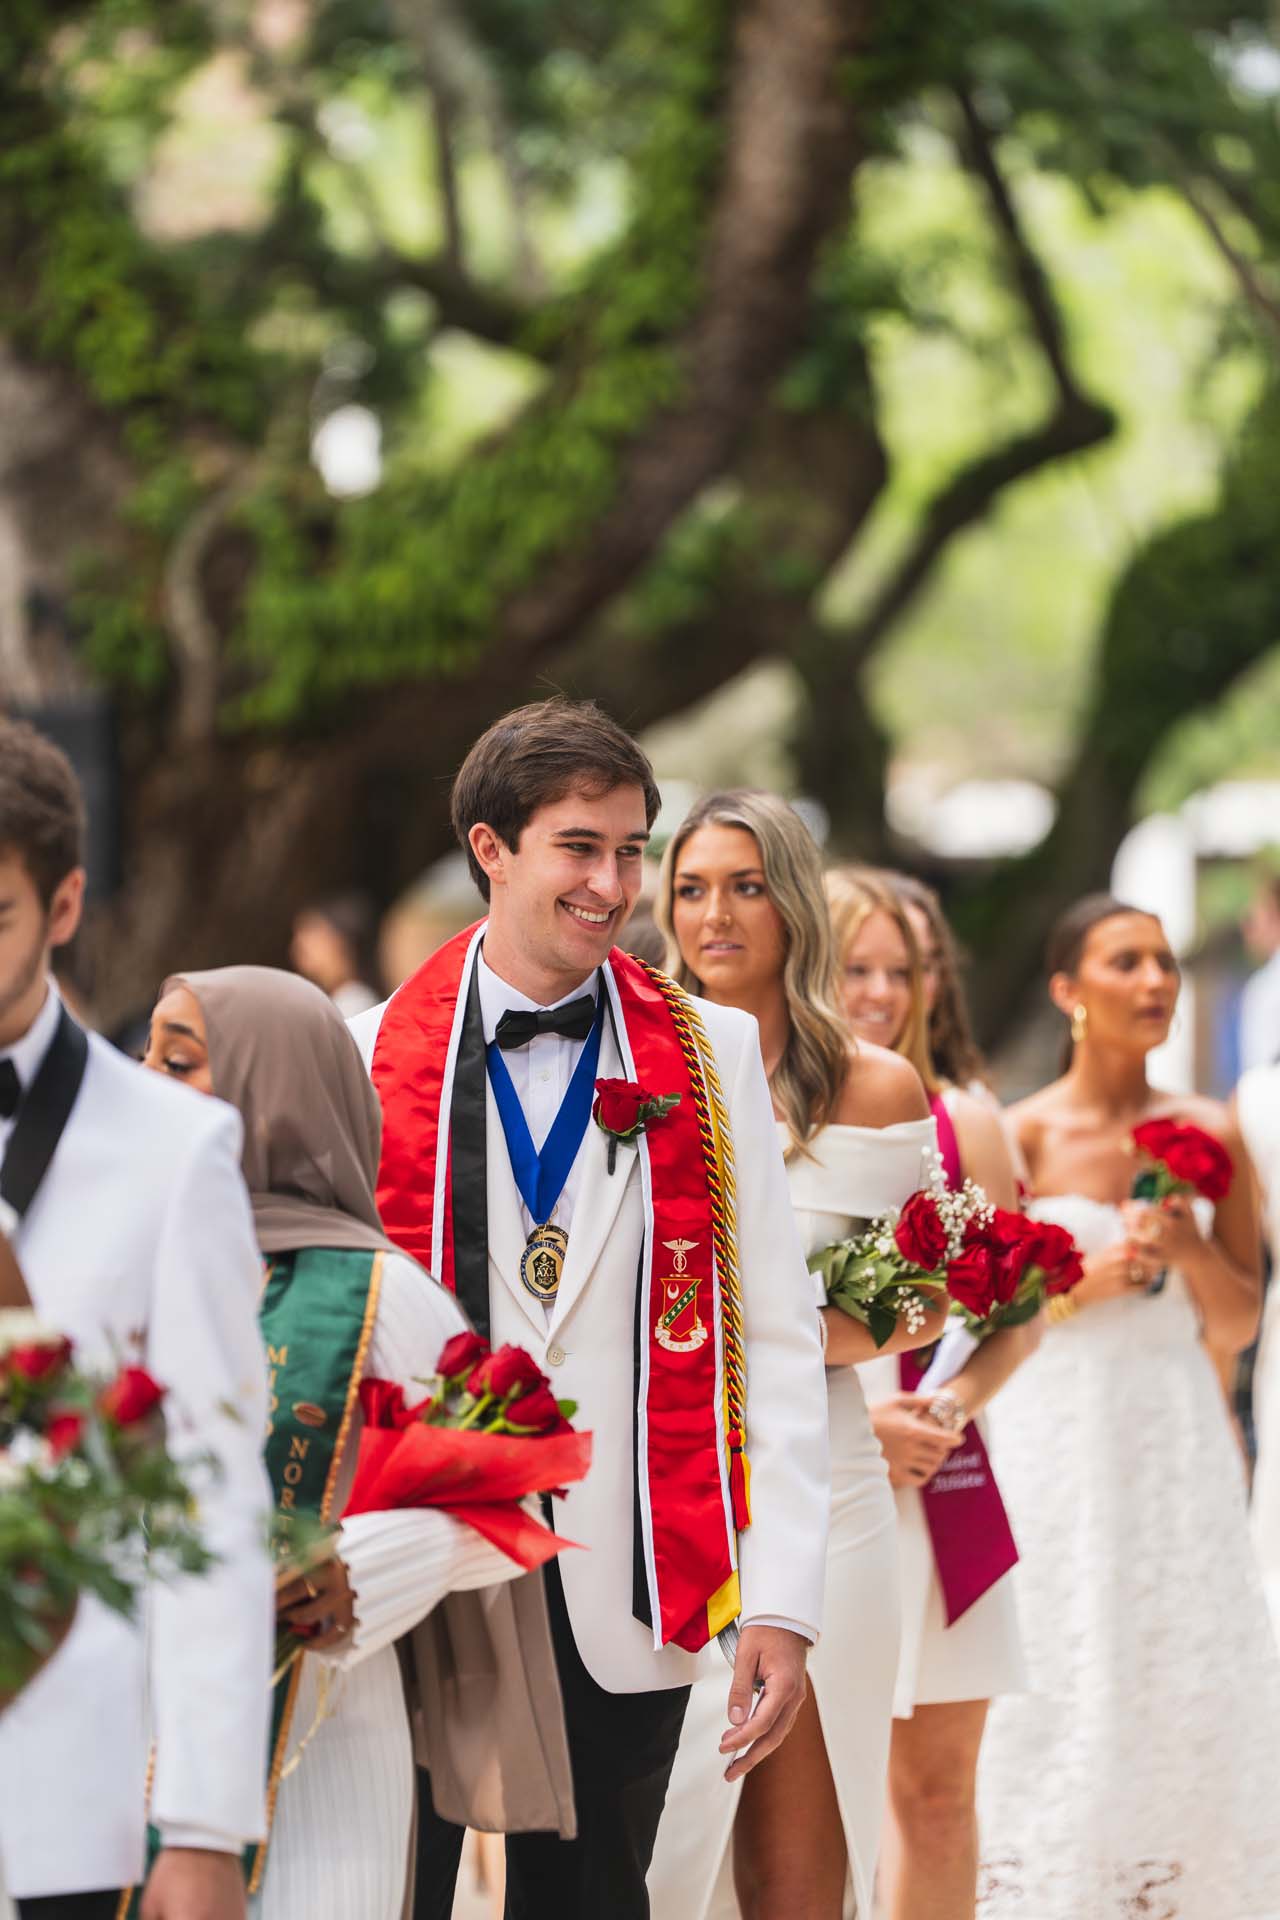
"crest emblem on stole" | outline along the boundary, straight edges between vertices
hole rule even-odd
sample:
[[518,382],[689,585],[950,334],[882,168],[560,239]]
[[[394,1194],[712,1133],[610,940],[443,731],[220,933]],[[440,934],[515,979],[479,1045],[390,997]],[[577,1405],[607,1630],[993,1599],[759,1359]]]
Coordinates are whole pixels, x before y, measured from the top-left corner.
[[673,1354],[696,1351],[707,1339],[710,1329],[700,1320],[697,1297],[702,1278],[687,1273],[687,1256],[699,1242],[678,1239],[662,1243],[673,1255],[673,1273],[661,1282],[667,1304],[655,1327],[655,1337],[659,1345]]

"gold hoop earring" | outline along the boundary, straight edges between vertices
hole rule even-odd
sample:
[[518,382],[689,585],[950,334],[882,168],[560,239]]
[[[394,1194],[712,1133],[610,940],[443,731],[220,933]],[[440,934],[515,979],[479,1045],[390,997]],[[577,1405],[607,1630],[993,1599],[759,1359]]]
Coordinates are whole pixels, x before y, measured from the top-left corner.
[[1088,1026],[1088,1009],[1083,1003],[1077,1003],[1072,1012],[1070,1026],[1073,1044],[1079,1045],[1086,1037]]

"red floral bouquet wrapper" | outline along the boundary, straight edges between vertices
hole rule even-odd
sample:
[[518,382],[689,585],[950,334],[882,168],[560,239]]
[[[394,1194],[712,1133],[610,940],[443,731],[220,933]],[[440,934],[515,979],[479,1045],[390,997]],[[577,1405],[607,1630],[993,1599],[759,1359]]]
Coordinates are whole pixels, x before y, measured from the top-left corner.
[[574,1431],[566,1415],[572,1404],[557,1402],[531,1357],[520,1348],[504,1347],[493,1353],[475,1334],[461,1334],[446,1344],[430,1394],[411,1406],[396,1383],[366,1378],[359,1391],[364,1419],[355,1478],[343,1518],[370,1511],[433,1507],[459,1518],[527,1570],[539,1567],[565,1547],[574,1545],[534,1518],[521,1503],[529,1494],[557,1492],[585,1478],[591,1463],[592,1436]]

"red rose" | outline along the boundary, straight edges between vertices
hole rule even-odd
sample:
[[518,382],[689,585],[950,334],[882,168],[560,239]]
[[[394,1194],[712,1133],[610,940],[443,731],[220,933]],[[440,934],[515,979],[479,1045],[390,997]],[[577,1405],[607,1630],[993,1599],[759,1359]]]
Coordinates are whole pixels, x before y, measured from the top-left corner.
[[468,1391],[475,1396],[490,1394],[499,1399],[504,1399],[514,1392],[527,1393],[546,1384],[546,1378],[528,1352],[519,1346],[505,1345],[490,1355],[477,1367],[468,1380]]
[[928,1192],[916,1191],[905,1203],[894,1231],[894,1238],[899,1252],[907,1263],[925,1273],[933,1273],[942,1264],[946,1250],[946,1233],[935,1199]]
[[47,1379],[63,1369],[69,1361],[72,1353],[72,1344],[68,1339],[60,1337],[47,1343],[33,1343],[12,1348],[7,1355],[6,1364],[11,1371],[30,1381]]
[[1133,1129],[1133,1140],[1138,1147],[1153,1160],[1163,1163],[1173,1178],[1215,1203],[1224,1197],[1232,1184],[1234,1169],[1230,1156],[1216,1138],[1201,1128],[1167,1119],[1155,1119]]
[[506,1408],[504,1419],[509,1427],[516,1430],[542,1435],[563,1430],[567,1427],[556,1400],[546,1383],[537,1386],[514,1401]]
[[1035,1260],[1036,1226],[1022,1214],[998,1207],[991,1221],[973,1231],[972,1241],[966,1236],[967,1244],[985,1245],[992,1251],[994,1298],[996,1304],[1007,1305],[1013,1301],[1024,1276]]
[[122,1368],[116,1378],[104,1391],[99,1400],[100,1411],[121,1426],[130,1426],[143,1420],[159,1406],[166,1392],[145,1369],[133,1365]]
[[603,1078],[595,1081],[597,1096],[593,1109],[593,1118],[606,1132],[624,1137],[635,1133],[642,1123],[642,1109],[658,1097],[638,1083],[617,1079]]
[[1043,1273],[1046,1293],[1053,1294],[1069,1291],[1083,1276],[1083,1260],[1070,1233],[1057,1223],[1045,1221],[1030,1221],[1031,1263]]
[[953,1299],[978,1318],[986,1318],[995,1300],[995,1261],[990,1247],[977,1240],[963,1247],[959,1253],[947,1266],[946,1275],[947,1289]]
[[45,1428],[45,1437],[56,1460],[60,1459],[75,1449],[80,1442],[86,1422],[85,1414],[76,1410],[57,1412],[48,1422]]
[[453,1381],[466,1378],[477,1366],[490,1356],[489,1344],[473,1331],[467,1330],[452,1336],[442,1349],[436,1364],[436,1370],[445,1380]]
[[1084,1278],[1083,1256],[1073,1244],[1069,1253],[1063,1261],[1052,1270],[1045,1269],[1045,1292],[1051,1296],[1068,1292]]
[[410,1406],[406,1403],[403,1388],[397,1383],[370,1377],[361,1381],[359,1389],[359,1400],[366,1427],[372,1428],[385,1428],[403,1429],[426,1416],[433,1404],[430,1396]]

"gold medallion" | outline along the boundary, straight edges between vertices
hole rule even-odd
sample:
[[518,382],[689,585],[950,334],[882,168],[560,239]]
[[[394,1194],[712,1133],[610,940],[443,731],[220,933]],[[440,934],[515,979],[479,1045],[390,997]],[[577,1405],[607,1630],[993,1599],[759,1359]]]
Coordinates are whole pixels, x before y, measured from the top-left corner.
[[520,1259],[520,1279],[527,1292],[543,1302],[555,1301],[568,1244],[568,1235],[565,1229],[550,1223],[533,1228]]

